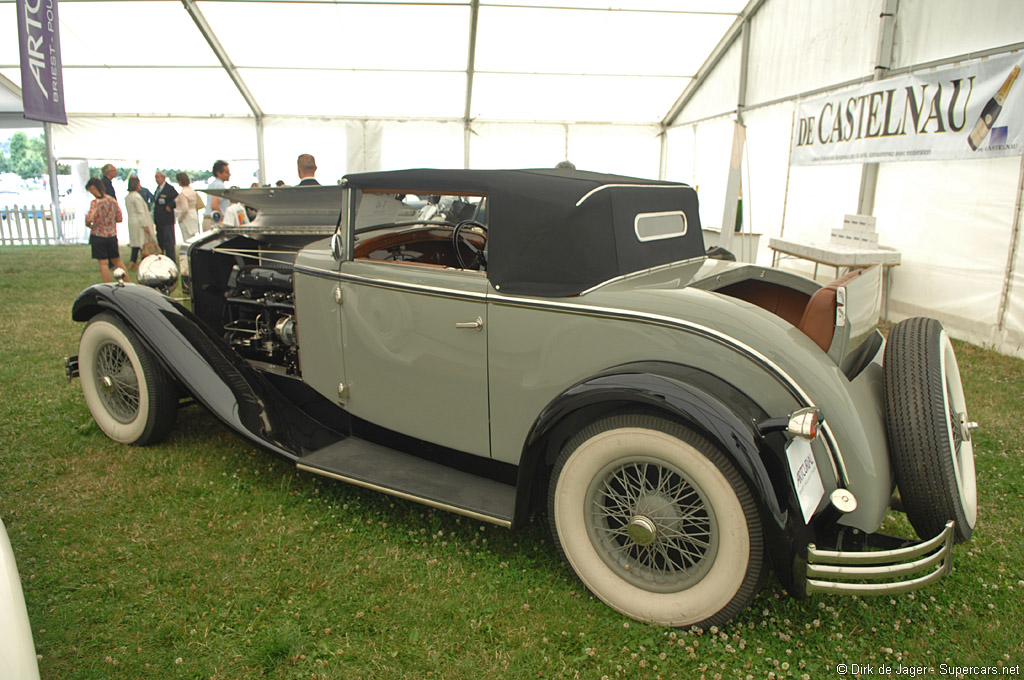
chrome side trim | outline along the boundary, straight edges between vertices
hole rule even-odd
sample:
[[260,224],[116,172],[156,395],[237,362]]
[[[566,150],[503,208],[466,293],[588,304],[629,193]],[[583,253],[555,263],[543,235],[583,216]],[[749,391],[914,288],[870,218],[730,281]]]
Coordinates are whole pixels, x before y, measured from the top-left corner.
[[318,269],[300,265],[293,268],[296,272],[322,278],[360,284],[378,288],[396,290],[418,294],[423,294],[432,296],[485,302],[488,298],[487,294],[418,284],[383,280],[364,276],[340,273],[336,271]]
[[[703,336],[730,348],[762,365],[805,407],[815,406],[810,397],[788,373],[764,355],[748,345],[728,335],[705,326],[676,318],[647,312],[633,312],[620,309],[576,304],[558,301],[506,296],[498,293],[477,293],[410,283],[397,282],[296,265],[296,272],[329,279],[344,281],[381,288],[442,297],[491,303],[514,307],[567,311],[572,313],[599,318],[627,319],[676,328]],[[841,487],[849,488],[848,470],[837,442],[826,420],[821,429],[834,473]],[[673,263],[664,267],[679,265]]]
[[868,595],[875,594],[895,594],[918,589],[938,580],[947,574],[951,568],[954,523],[950,520],[938,536],[915,545],[893,550],[864,552],[819,550],[813,544],[808,546],[806,593],[821,592]]
[[626,187],[641,188],[664,189],[693,189],[690,186],[681,184],[632,184],[624,183],[622,184],[608,184],[602,185],[593,189],[581,197],[575,204],[577,208],[581,205],[593,195],[603,190],[611,188],[621,188]]
[[436,508],[494,524],[507,528],[511,528],[511,521],[479,513],[456,506],[449,505],[360,480],[299,463],[295,466],[301,470],[359,486],[376,491]]

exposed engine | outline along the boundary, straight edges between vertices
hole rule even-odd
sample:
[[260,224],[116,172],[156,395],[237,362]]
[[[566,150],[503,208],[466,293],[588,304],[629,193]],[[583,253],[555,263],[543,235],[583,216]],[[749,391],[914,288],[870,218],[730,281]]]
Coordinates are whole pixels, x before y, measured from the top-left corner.
[[228,278],[224,316],[225,339],[240,354],[248,359],[273,364],[284,368],[289,375],[300,375],[294,305],[293,272],[289,269],[258,265],[234,265]]

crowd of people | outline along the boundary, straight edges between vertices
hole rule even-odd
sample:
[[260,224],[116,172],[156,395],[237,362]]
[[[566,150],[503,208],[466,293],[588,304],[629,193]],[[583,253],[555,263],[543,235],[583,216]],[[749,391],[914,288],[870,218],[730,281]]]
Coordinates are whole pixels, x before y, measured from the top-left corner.
[[[255,217],[255,211],[235,201],[213,195],[206,202],[191,186],[191,178],[184,172],[176,174],[177,188],[170,183],[163,172],[157,171],[154,177],[156,187],[153,192],[144,187],[136,174],[128,179],[128,195],[124,200],[131,254],[127,269],[138,269],[139,257],[160,252],[176,260],[176,233],[179,228],[184,241],[198,233],[225,225],[245,225]],[[93,259],[98,260],[102,281],[112,282],[114,269],[125,268],[121,258],[116,227],[124,218],[117,199],[113,182],[118,170],[110,163],[101,168],[102,177],[89,179],[85,188],[94,197],[85,219],[90,231],[90,243]],[[320,185],[315,178],[316,164],[312,154],[300,154],[297,159],[298,186]],[[206,188],[226,190],[231,176],[229,163],[219,159],[212,166],[213,177]],[[285,186],[284,181],[278,181],[276,187]],[[204,211],[200,224],[199,211]]]

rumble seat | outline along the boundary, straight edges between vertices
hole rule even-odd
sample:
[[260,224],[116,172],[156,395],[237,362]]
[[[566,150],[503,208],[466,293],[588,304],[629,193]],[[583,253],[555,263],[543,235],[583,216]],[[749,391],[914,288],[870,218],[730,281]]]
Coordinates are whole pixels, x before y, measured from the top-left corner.
[[830,282],[814,293],[805,307],[799,323],[798,328],[815,342],[822,350],[827,352],[832,342],[835,329],[837,289],[847,285],[862,275],[867,269],[856,269]]

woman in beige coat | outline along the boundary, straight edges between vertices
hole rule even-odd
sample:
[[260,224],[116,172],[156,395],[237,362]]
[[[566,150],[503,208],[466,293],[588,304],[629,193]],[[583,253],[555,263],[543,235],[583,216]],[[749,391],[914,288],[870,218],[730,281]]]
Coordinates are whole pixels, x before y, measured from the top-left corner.
[[196,234],[199,229],[198,210],[205,207],[195,190],[190,187],[190,178],[183,172],[176,175],[180,190],[176,199],[175,216],[179,223],[183,240],[187,240]]
[[130,244],[131,248],[131,257],[128,265],[129,269],[136,269],[140,249],[147,240],[155,240],[155,229],[153,219],[146,202],[140,193],[141,183],[137,176],[132,176],[128,182],[129,193],[125,200]]

